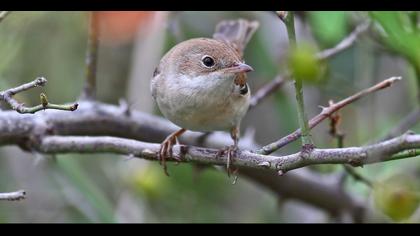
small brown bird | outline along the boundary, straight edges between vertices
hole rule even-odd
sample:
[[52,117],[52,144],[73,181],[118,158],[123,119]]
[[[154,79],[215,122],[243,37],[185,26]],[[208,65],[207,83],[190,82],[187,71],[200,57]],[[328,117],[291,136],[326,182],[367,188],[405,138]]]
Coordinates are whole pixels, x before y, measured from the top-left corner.
[[245,47],[258,27],[258,22],[241,19],[219,22],[212,39],[208,38],[196,38],[179,43],[166,53],[155,70],[151,83],[151,92],[159,108],[165,117],[182,128],[171,134],[162,142],[160,151],[158,155],[165,172],[168,176],[165,159],[172,156],[172,146],[178,142],[177,138],[187,130],[204,132],[222,130],[229,130],[235,144],[226,150],[228,155],[227,166],[229,174],[231,159],[238,147],[239,131],[240,122],[248,110],[250,98],[250,89],[246,82],[246,72],[254,70],[243,61],[243,52]]

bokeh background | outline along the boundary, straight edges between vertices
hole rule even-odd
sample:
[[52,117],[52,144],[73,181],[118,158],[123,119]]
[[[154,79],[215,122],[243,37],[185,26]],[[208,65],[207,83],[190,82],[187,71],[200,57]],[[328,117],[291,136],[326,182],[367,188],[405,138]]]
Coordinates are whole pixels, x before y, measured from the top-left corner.
[[[292,199],[280,199],[271,192],[255,183],[240,177],[234,186],[225,172],[210,168],[200,172],[189,164],[169,165],[170,177],[166,177],[158,163],[109,154],[85,155],[71,154],[51,156],[24,152],[15,146],[0,147],[0,193],[24,188],[28,194],[26,200],[16,202],[0,201],[0,223],[17,222],[337,222],[337,220],[322,210]],[[357,12],[297,12],[296,17],[297,42],[317,51],[334,46],[362,22],[369,19],[375,20],[370,32],[363,34],[352,47],[320,65],[323,69],[317,80],[305,81],[305,104],[308,118],[320,113],[319,105],[327,105],[330,99],[337,101],[392,76],[402,76],[403,80],[391,88],[371,95],[346,107],[340,112],[342,117],[340,128],[345,134],[345,146],[360,146],[380,139],[419,104],[415,67],[420,68],[420,12],[389,12],[379,13]],[[261,26],[247,47],[244,60],[256,70],[249,75],[251,90],[255,91],[277,75],[286,73],[290,53],[286,29],[274,12],[94,12],[100,23],[100,38],[97,94],[100,101],[117,104],[120,98],[126,99],[132,108],[159,115],[149,91],[150,78],[162,55],[179,41],[195,37],[211,37],[216,24],[223,19],[245,18],[258,20]],[[0,24],[0,91],[43,76],[49,80],[46,87],[18,94],[17,98],[26,104],[37,105],[39,93],[44,90],[51,102],[64,103],[77,100],[82,90],[85,74],[85,56],[90,12],[12,12]],[[265,144],[289,133],[298,127],[293,82],[288,80],[279,91],[247,114],[242,126],[243,132],[255,132],[255,142]],[[347,177],[345,189],[365,200],[370,207],[377,211],[377,218],[368,219],[367,222],[420,222],[419,193],[393,192],[397,187],[378,190]],[[403,173],[405,180],[397,182],[398,187],[411,184],[420,186],[419,176],[420,162],[418,158],[402,160],[365,166],[355,170],[376,183],[389,183]],[[328,122],[324,121],[311,132],[317,148],[336,147],[336,141],[328,135]],[[324,175],[337,175],[344,170],[341,165],[324,165],[306,168]],[[277,152],[284,154],[300,151],[298,140]],[[417,124],[412,130],[420,131]]]

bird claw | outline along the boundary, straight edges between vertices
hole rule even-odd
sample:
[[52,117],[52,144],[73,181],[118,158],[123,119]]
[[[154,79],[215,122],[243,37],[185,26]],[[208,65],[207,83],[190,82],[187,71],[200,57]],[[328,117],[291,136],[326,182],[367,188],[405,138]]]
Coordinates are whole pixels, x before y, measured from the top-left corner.
[[232,170],[231,167],[232,162],[233,164],[233,160],[236,156],[238,150],[238,146],[232,145],[218,151],[217,156],[220,157],[226,153],[227,153],[227,161],[226,165],[228,177],[230,177],[231,172],[232,173],[236,173],[237,171],[237,169]]
[[167,170],[166,160],[167,158],[171,158],[177,161],[177,163],[181,162],[181,159],[178,157],[173,155],[173,151],[172,149],[175,144],[179,144],[177,137],[178,134],[172,134],[166,138],[162,143],[159,151],[157,157],[158,155],[159,162],[163,167],[163,168],[165,175],[169,176],[169,174]]
[[172,145],[173,145],[170,140],[166,139],[162,142],[160,149],[158,153],[159,164],[163,166],[163,168],[165,175],[169,176],[169,174],[167,170],[166,160],[167,158],[172,156]]

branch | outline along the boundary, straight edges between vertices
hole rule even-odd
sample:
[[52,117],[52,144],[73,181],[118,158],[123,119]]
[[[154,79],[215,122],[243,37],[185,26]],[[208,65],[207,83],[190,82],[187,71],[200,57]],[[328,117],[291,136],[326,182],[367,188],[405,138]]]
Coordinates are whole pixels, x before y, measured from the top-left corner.
[[[303,156],[300,152],[294,154],[283,156],[270,156],[257,154],[246,150],[239,151],[237,156],[234,160],[234,165],[238,167],[247,167],[255,169],[270,169],[278,171],[281,175],[291,170],[300,168],[311,165],[322,164],[350,164],[354,166],[376,163],[417,156],[417,152],[408,150],[415,149],[420,149],[420,135],[407,133],[396,138],[372,145],[361,147],[357,147],[326,149],[315,149],[307,155]],[[112,153],[130,155],[149,160],[159,161],[157,154],[160,148],[160,144],[143,142],[129,139],[104,136],[91,137],[85,136],[46,136],[38,142],[33,142],[31,148],[43,153],[53,154],[58,153]],[[166,160],[175,162],[177,158],[184,162],[225,166],[227,161],[227,155],[220,155],[219,149],[204,148],[192,146],[175,145],[173,149],[173,157]]]
[[11,11],[0,11],[0,22],[2,22],[10,12]]
[[25,196],[26,194],[24,190],[19,190],[19,191],[7,193],[0,193],[0,200],[18,201],[19,200],[25,199]]
[[90,18],[89,31],[88,40],[85,63],[86,63],[86,83],[82,95],[81,99],[95,99],[96,95],[96,81],[97,61],[98,47],[99,43],[98,36],[98,20],[96,15],[92,12],[90,12]]
[[278,76],[266,84],[258,90],[257,91],[252,97],[250,103],[249,109],[251,109],[258,105],[258,104],[268,96],[273,93],[281,87],[285,82],[285,76]]
[[[105,136],[113,136],[159,143],[168,135],[179,128],[164,118],[133,110],[127,112],[127,107],[123,107],[90,101],[82,101],[79,108],[75,112],[67,113],[50,110],[30,116],[23,116],[12,111],[0,111],[0,145],[18,145],[24,150],[30,150],[34,142],[39,144],[39,137],[52,134],[56,135]],[[326,210],[332,213],[339,211],[348,212],[350,206],[354,206],[355,197],[346,192],[336,194],[336,186],[332,185],[330,181],[325,180],[326,176],[313,173],[308,174],[309,170],[301,169],[287,175],[285,179],[291,183],[300,183],[294,187],[277,180],[277,176],[272,174],[277,171],[260,170],[261,178],[254,180],[282,196],[286,196]],[[205,146],[215,148],[223,148],[231,143],[230,135],[223,132],[213,132],[204,139],[202,133],[188,131],[179,138],[182,144]],[[240,148],[254,150],[259,147],[249,132],[245,132],[239,143]],[[334,202],[340,202],[340,204],[331,204],[335,209],[325,208],[326,203],[321,202],[327,200]],[[317,192],[305,187],[310,186],[318,188]],[[324,193],[323,200],[319,198],[318,192]],[[275,181],[277,187],[267,186]],[[312,183],[316,179],[317,185]],[[246,172],[242,173],[247,176]]]
[[9,104],[12,109],[20,113],[34,113],[39,111],[48,109],[63,110],[73,111],[77,109],[78,105],[77,103],[70,105],[62,105],[49,103],[47,99],[45,94],[41,94],[41,104],[33,107],[27,107],[22,103],[20,103],[12,97],[16,94],[28,90],[32,88],[43,86],[48,82],[44,77],[40,77],[35,80],[31,82],[21,85],[15,88],[13,88],[0,92],[0,100],[2,100]]
[[330,58],[347,49],[353,45],[361,34],[367,31],[371,24],[371,22],[369,21],[365,21],[356,27],[354,31],[349,34],[348,36],[338,43],[335,47],[321,51],[316,54],[316,58],[320,60],[325,60]]
[[[385,80],[369,88],[355,94],[349,97],[331,105],[328,107],[322,107],[321,113],[316,116],[309,121],[309,128],[311,129],[317,125],[322,121],[330,116],[335,112],[339,110],[345,106],[356,101],[365,96],[369,94],[389,87],[393,84],[401,79],[401,77],[392,77]],[[292,133],[272,143],[265,146],[256,152],[260,154],[267,155],[296,140],[301,136],[301,131],[298,129]]]

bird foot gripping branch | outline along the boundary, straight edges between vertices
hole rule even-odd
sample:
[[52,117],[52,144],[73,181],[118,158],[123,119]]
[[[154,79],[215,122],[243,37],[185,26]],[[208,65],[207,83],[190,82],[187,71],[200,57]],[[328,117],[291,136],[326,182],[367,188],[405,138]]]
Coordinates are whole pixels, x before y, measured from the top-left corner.
[[165,175],[169,176],[169,174],[167,170],[166,159],[169,158],[167,157],[175,159],[177,162],[182,161],[180,159],[173,155],[172,146],[179,143],[177,138],[181,135],[186,131],[185,129],[181,129],[171,134],[162,142],[161,147],[159,151],[158,156],[160,163],[163,167]]

